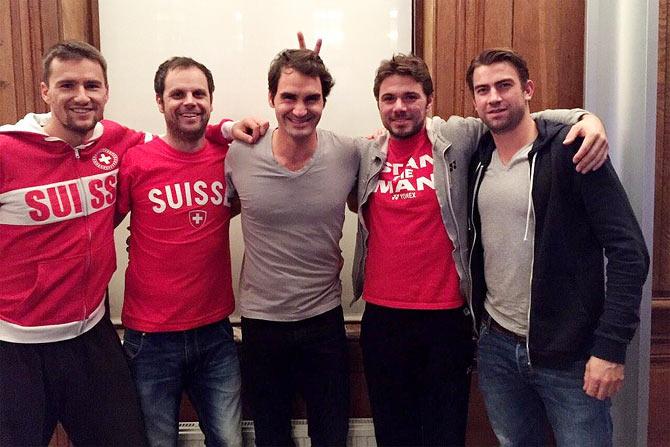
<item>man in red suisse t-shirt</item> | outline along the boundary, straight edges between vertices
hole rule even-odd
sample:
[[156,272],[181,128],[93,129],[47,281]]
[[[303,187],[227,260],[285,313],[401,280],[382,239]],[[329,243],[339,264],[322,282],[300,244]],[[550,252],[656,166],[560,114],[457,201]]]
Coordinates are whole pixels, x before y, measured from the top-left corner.
[[217,142],[209,134],[219,130],[207,127],[212,107],[214,85],[212,73],[202,64],[188,57],[174,57],[162,63],[155,74],[154,87],[159,110],[164,114],[167,130],[166,135],[128,150],[119,173],[117,209],[117,223],[129,212],[131,233],[122,318],[125,327],[124,344],[140,399],[149,446],[175,445],[178,437],[178,415],[182,392],[186,390],[198,414],[207,445],[241,446],[240,370],[229,316],[235,308],[231,276],[229,237],[229,222],[234,213],[225,198],[224,162],[228,149],[228,141]]

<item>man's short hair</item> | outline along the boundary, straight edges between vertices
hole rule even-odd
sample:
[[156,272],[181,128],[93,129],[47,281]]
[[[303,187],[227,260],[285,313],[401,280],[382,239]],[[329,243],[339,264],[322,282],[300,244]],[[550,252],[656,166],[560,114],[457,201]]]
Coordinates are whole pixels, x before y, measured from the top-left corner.
[[54,59],[58,59],[64,61],[69,61],[73,60],[78,61],[87,59],[98,63],[102,68],[105,85],[107,86],[107,65],[106,61],[98,49],[86,42],[74,40],[65,40],[57,43],[48,49],[45,54],[42,61],[42,66],[43,70],[42,79],[45,84],[48,84],[51,73],[51,64]]
[[319,77],[322,89],[322,95],[325,103],[326,99],[335,83],[331,75],[319,55],[312,50],[302,49],[287,49],[282,51],[275,57],[271,63],[268,74],[268,85],[269,91],[273,100],[277,92],[278,84],[283,70],[288,68],[295,70],[304,75],[310,77]]
[[212,73],[205,65],[188,57],[172,57],[159,65],[154,77],[154,90],[157,95],[162,98],[165,88],[165,81],[168,73],[173,70],[178,69],[185,69],[195,67],[202,71],[207,80],[209,94],[211,98],[215,88]]
[[422,85],[423,92],[428,97],[433,94],[433,82],[428,68],[424,60],[417,56],[413,55],[396,54],[389,60],[383,60],[377,70],[374,82],[373,91],[376,100],[379,101],[379,94],[381,83],[387,78],[393,75],[409,76]]
[[526,61],[519,53],[507,48],[491,48],[485,50],[472,60],[466,74],[466,81],[471,91],[474,92],[473,78],[474,70],[480,66],[487,66],[495,63],[506,62],[511,64],[516,70],[523,88],[529,79],[529,73]]

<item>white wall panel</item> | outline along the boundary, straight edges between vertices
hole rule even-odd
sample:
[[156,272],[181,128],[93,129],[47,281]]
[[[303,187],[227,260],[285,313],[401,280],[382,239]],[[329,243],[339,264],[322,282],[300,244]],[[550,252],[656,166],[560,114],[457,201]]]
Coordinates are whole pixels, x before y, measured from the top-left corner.
[[[158,65],[171,56],[189,56],[205,64],[213,72],[215,83],[213,122],[224,117],[238,118],[250,115],[265,117],[275,126],[274,114],[267,102],[267,70],[272,59],[280,50],[297,46],[296,31],[303,30],[310,48],[317,36],[324,39],[321,55],[336,81],[321,121],[321,127],[352,136],[365,135],[381,126],[372,92],[374,73],[380,61],[389,57],[395,52],[410,52],[412,39],[412,0],[406,0],[275,0],[99,0],[101,49],[109,64],[110,99],[105,116],[131,127],[161,134],[164,130],[163,115],[158,112],[153,94],[153,76]],[[345,261],[342,273],[344,310],[352,317],[360,313],[360,305],[350,310],[348,304],[352,297],[350,274],[355,236],[355,216],[348,212],[341,244]],[[128,261],[125,255],[125,230],[117,230],[118,269],[110,287],[113,318],[118,319],[123,295],[123,274]],[[234,280],[237,284],[243,249],[238,217],[231,224],[231,244]]]
[[[585,73],[585,107],[602,118],[608,130],[612,161],[626,190],[646,240],[649,253],[653,253],[654,173],[655,158],[659,5],[657,0],[588,0],[587,5],[586,62]],[[636,336],[628,347],[624,387],[613,399],[614,445],[624,447],[632,446],[643,447],[647,445],[650,353],[652,267],[644,287],[640,311],[640,325]]]

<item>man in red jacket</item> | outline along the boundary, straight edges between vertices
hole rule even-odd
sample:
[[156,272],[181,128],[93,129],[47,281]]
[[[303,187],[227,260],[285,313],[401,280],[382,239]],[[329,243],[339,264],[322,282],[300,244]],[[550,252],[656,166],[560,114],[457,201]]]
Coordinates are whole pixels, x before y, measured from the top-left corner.
[[126,149],[145,140],[146,135],[102,119],[108,93],[105,59],[96,48],[81,42],[64,42],[51,47],[44,59],[44,73],[40,88],[42,97],[52,110],[49,117],[30,114],[16,124],[0,128],[0,253],[0,426],[0,445],[47,445],[57,421],[61,422],[74,444],[141,445],[145,443],[139,407],[121,345],[105,309],[104,297],[107,285],[116,267],[113,233],[113,217],[118,167]]
[[16,124],[0,127],[0,313],[0,445],[47,445],[57,421],[61,422],[75,445],[141,445],[145,443],[140,411],[127,364],[118,338],[105,310],[104,298],[107,285],[116,266],[113,232],[113,219],[118,168],[126,150],[152,137],[102,118],[108,95],[106,62],[98,50],[82,41],[60,42],[47,51],[43,64],[42,97],[50,107],[51,115],[29,114]]

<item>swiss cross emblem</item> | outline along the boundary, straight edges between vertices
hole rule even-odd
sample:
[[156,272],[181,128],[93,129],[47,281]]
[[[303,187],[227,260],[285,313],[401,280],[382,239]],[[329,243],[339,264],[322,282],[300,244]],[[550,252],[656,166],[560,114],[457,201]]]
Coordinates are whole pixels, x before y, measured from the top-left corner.
[[92,158],[93,164],[100,169],[107,171],[117,168],[119,158],[116,153],[107,148],[103,148],[94,154]]
[[207,216],[207,211],[201,210],[190,210],[189,213],[189,220],[191,225],[195,228],[200,228],[205,223]]

